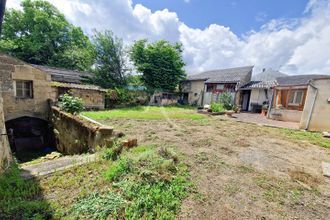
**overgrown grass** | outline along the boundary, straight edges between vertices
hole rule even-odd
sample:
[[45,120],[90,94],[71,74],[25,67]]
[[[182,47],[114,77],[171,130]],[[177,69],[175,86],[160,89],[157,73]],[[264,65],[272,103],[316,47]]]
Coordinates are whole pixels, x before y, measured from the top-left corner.
[[172,119],[189,119],[196,120],[203,119],[206,117],[205,115],[197,114],[195,109],[191,107],[167,107],[145,106],[138,106],[140,107],[125,108],[105,111],[91,112],[83,112],[83,115],[92,118],[96,120],[101,119],[111,119],[115,118],[136,119],[140,119],[153,120],[151,119],[157,120],[169,118]]
[[330,148],[330,139],[324,138],[322,134],[323,133],[315,132],[301,131],[297,130],[287,129],[281,129],[282,133],[291,139],[301,141],[305,141],[310,143],[316,145],[327,148]]
[[48,203],[43,199],[42,195],[42,191],[40,187],[38,182],[32,179],[30,180],[26,180],[20,177],[20,171],[17,165],[13,164],[11,168],[6,171],[0,178],[0,219],[48,219],[52,215],[52,211]]
[[[187,168],[184,164],[180,162],[178,156],[170,149],[151,146],[141,146],[122,153],[120,157],[110,165],[108,169],[104,174],[105,178],[110,182],[111,180],[113,187],[112,192],[106,192],[102,194],[92,194],[80,199],[72,208],[71,213],[76,214],[80,213],[80,217],[99,219],[105,219],[108,217],[123,219],[174,219],[183,199],[186,197],[190,189],[190,184],[188,181],[188,173]],[[96,216],[95,213],[102,213]]]

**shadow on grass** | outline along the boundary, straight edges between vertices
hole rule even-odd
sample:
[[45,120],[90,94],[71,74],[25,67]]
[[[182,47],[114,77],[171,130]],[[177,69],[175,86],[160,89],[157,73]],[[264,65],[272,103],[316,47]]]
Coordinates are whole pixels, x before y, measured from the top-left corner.
[[48,202],[44,199],[41,187],[40,187],[38,179],[25,179],[20,176],[21,171],[17,164],[13,164],[6,172],[0,175],[0,219],[51,219],[53,212]]

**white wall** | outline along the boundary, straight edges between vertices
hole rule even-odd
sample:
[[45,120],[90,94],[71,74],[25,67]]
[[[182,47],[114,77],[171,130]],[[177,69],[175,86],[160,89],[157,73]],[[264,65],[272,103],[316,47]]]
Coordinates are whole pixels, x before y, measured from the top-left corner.
[[252,109],[252,105],[253,103],[257,103],[257,104],[261,105],[266,101],[270,101],[271,98],[273,94],[273,91],[270,89],[268,89],[268,98],[267,100],[265,89],[252,89],[251,92],[249,108],[249,111],[253,110]]
[[[308,130],[317,131],[330,131],[330,79],[318,79],[311,82],[317,89],[316,89],[311,86],[308,87],[306,99],[301,121],[300,128],[305,129],[308,127]],[[314,108],[313,107],[313,103],[315,99]],[[310,122],[308,123],[310,116]]]

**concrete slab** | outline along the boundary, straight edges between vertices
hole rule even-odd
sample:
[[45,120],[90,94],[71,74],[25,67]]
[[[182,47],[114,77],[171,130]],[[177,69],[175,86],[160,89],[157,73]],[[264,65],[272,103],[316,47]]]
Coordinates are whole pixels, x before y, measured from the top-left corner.
[[322,167],[323,175],[330,178],[330,163],[322,162]]
[[27,179],[40,176],[48,175],[53,173],[59,171],[82,165],[88,163],[93,162],[97,160],[97,155],[95,154],[91,154],[87,155],[83,155],[65,156],[54,160],[43,162],[38,164],[23,166],[22,168],[23,172],[21,174],[22,177]]

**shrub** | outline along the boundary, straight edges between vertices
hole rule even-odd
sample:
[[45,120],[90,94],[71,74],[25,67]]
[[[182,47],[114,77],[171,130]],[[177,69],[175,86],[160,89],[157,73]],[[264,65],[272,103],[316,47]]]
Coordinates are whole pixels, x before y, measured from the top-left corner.
[[64,94],[60,99],[59,105],[61,109],[62,110],[69,113],[74,114],[78,114],[84,110],[84,107],[82,99],[72,96],[68,94]]
[[211,108],[212,112],[218,113],[220,112],[224,112],[226,110],[223,105],[222,103],[211,103]]
[[106,219],[110,215],[117,216],[117,214],[123,207],[125,203],[125,202],[121,195],[117,193],[112,192],[108,192],[108,193],[101,194],[97,193],[93,193],[81,199],[75,204],[73,206],[71,209],[71,213],[76,216],[79,217],[89,217],[86,219]]
[[221,93],[219,97],[219,102],[224,105],[222,106],[227,110],[231,110],[233,109],[232,98],[231,94],[227,92],[223,93]]

